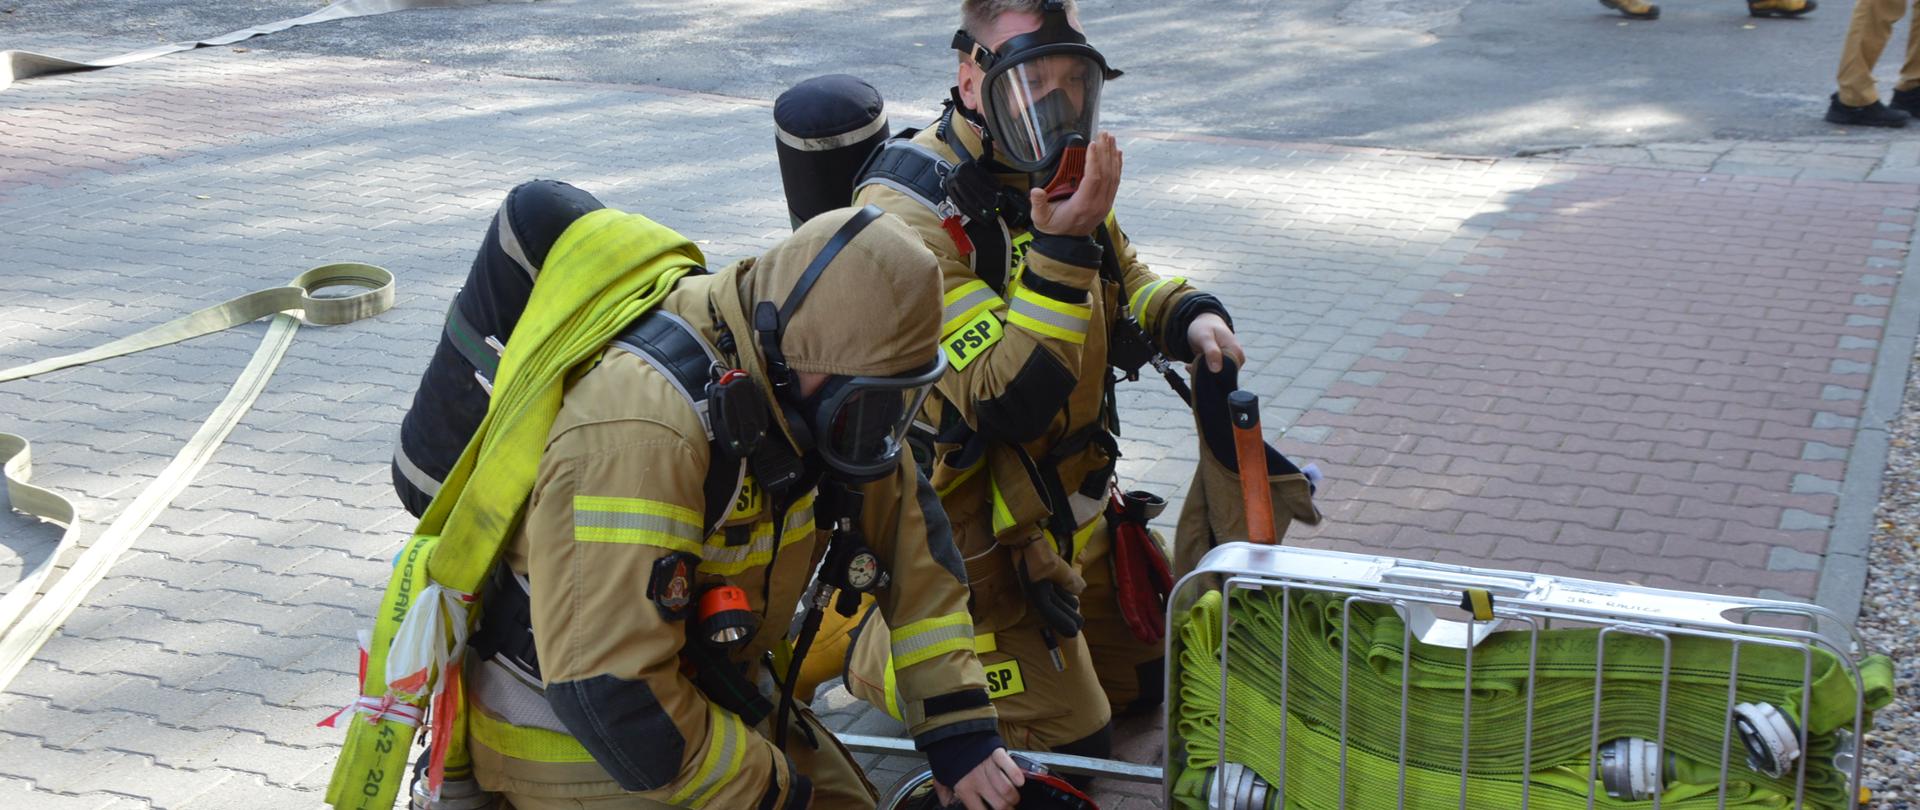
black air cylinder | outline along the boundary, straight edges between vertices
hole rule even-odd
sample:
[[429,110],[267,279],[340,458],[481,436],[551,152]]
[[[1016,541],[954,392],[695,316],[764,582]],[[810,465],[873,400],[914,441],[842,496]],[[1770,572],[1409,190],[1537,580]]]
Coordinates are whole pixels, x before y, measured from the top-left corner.
[[774,109],[779,165],[793,228],[822,212],[851,205],[854,179],[869,155],[890,135],[879,91],[863,80],[846,74],[832,74],[802,81],[777,97]]

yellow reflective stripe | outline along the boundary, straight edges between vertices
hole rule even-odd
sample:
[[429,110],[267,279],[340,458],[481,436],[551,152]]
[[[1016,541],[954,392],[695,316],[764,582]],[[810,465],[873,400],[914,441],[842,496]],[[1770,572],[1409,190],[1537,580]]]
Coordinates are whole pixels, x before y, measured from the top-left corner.
[[977,475],[986,465],[982,463],[977,463],[972,467],[968,468],[955,478],[937,489],[937,496],[943,500],[960,487]]
[[1022,278],[1027,267],[1026,256],[1031,243],[1034,239],[1033,232],[1029,230],[1014,236],[1009,245],[1010,268],[1005,284],[1012,287]]
[[992,508],[992,530],[996,536],[1013,527],[1015,522],[997,483],[990,475],[990,484]]
[[465,713],[471,737],[495,752],[517,759],[554,763],[585,763],[596,761],[577,739],[568,735],[541,728],[515,726],[476,707],[470,707]]
[[1014,293],[1016,301],[1028,303],[1070,319],[1084,321],[1091,318],[1091,306],[1060,301],[1033,291],[1024,287],[1016,287]]
[[984,281],[975,280],[954,288],[945,295],[943,303],[943,323],[941,334],[945,337],[968,325],[980,314],[998,308],[1003,302]]
[[708,747],[695,777],[669,798],[671,803],[699,808],[709,802],[722,786],[739,772],[746,750],[745,739],[749,731],[740,717],[709,703]]
[[1092,313],[1089,307],[1060,302],[1023,288],[1016,288],[1006,322],[1047,336],[1077,344],[1084,343]]
[[972,650],[973,632],[970,613],[961,612],[921,620],[890,631],[890,649],[895,668],[906,668],[951,652]]
[[1155,319],[1149,310],[1155,298],[1161,290],[1184,283],[1187,280],[1183,277],[1173,277],[1154,281],[1137,290],[1129,302],[1129,311],[1150,335],[1154,330],[1152,324]]
[[896,672],[894,664],[890,654],[883,675],[883,704],[882,709],[897,721],[905,722],[904,712],[900,706]]
[[573,500],[576,541],[644,545],[699,554],[704,530],[699,512],[672,503],[632,498],[576,495]]
[[[698,568],[699,572],[726,575],[736,574],[771,562],[774,550],[772,524],[770,520],[763,520],[753,525],[749,544],[734,546],[724,546],[724,532],[715,534],[701,552],[703,559]],[[781,549],[812,536],[814,529],[813,495],[809,494],[791,507],[786,516],[780,543]]]
[[[1104,525],[1105,521],[1104,515],[1097,515],[1080,527],[1076,528],[1069,547],[1069,562],[1076,562],[1079,554],[1087,545],[1087,541],[1097,529]],[[1057,538],[1052,531],[1045,531],[1045,536],[1057,545]]]
[[974,650],[977,655],[982,655],[997,651],[997,644],[993,633],[977,633],[974,638]]

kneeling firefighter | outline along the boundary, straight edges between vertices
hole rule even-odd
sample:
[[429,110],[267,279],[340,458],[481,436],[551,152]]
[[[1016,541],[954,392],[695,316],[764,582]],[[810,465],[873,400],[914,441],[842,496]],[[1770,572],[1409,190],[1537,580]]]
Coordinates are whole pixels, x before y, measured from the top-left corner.
[[[551,245],[513,238],[536,282],[499,359],[485,418],[434,494],[414,537],[402,552],[363,658],[362,691],[327,799],[335,808],[391,808],[417,727],[431,726],[415,803],[438,803],[474,783],[521,810],[564,807],[873,808],[877,794],[833,736],[784,688],[825,607],[850,612],[864,595],[888,617],[912,734],[943,786],[972,808],[1012,805],[1025,778],[1003,749],[973,647],[963,567],[933,490],[901,450],[912,412],[947,366],[936,346],[939,294],[932,258],[906,225],[872,207],[826,212],[763,256],[708,275],[695,245],[643,217],[583,204]],[[880,290],[895,306],[847,316]],[[808,609],[792,633],[788,622],[804,598]]]
[[[1120,75],[1082,34],[1071,0],[966,0],[952,46],[958,53],[958,78],[945,112],[932,127],[889,140],[872,152],[851,187],[857,202],[875,205],[906,220],[938,259],[943,295],[941,345],[953,370],[940,380],[921,417],[930,435],[931,478],[950,517],[968,571],[977,641],[1004,736],[1014,747],[1102,757],[1110,750],[1109,721],[1114,710],[1155,708],[1162,701],[1164,598],[1171,584],[1164,547],[1146,528],[1165,503],[1151,494],[1118,492],[1116,381],[1135,379],[1149,361],[1165,372],[1169,360],[1220,366],[1245,359],[1221,301],[1178,278],[1162,278],[1148,269],[1113,215],[1122,159],[1114,138],[1097,127],[1102,84]],[[866,616],[843,646],[848,689],[903,719],[885,616]],[[782,144],[851,144],[812,132],[795,139],[791,114],[781,121]],[[804,84],[789,94],[831,92],[832,84]]]

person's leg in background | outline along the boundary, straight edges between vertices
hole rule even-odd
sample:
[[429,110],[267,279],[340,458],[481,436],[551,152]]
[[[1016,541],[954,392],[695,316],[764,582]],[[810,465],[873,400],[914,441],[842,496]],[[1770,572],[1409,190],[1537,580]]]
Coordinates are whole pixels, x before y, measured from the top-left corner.
[[1749,15],[1757,18],[1775,17],[1780,18],[1793,18],[1802,16],[1815,10],[1817,6],[1816,0],[1747,0]]
[[1628,18],[1642,20],[1654,20],[1659,18],[1660,10],[1658,6],[1643,0],[1599,0],[1600,4],[1604,7],[1618,11]]
[[1907,113],[1892,109],[1880,102],[1872,73],[1895,24],[1906,11],[1906,0],[1857,0],[1843,47],[1837,75],[1838,89],[1831,99],[1825,120],[1837,124],[1858,126],[1903,127],[1911,117]]
[[1920,114],[1920,14],[1910,14],[1906,57],[1901,68],[1901,72],[1888,106],[1912,115]]

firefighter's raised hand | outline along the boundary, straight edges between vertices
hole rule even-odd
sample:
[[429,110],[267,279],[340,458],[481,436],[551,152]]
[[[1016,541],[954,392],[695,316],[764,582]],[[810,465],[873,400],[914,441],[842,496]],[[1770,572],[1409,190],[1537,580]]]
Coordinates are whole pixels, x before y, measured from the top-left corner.
[[1122,155],[1113,136],[1102,131],[1087,149],[1084,173],[1076,191],[1057,203],[1047,199],[1043,189],[1037,188],[1030,190],[1031,219],[1035,230],[1046,234],[1064,236],[1091,237],[1113,209],[1123,165]]

